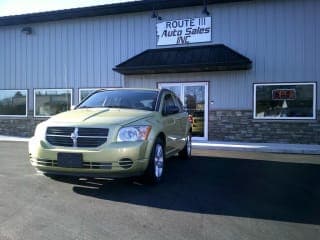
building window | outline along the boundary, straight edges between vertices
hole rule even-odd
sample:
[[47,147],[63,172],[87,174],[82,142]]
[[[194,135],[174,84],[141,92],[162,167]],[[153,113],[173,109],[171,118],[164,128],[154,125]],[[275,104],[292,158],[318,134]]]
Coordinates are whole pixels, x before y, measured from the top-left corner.
[[27,90],[0,90],[0,115],[3,116],[9,116],[26,117],[27,115],[27,97],[28,93]]
[[70,109],[71,108],[72,90],[70,89],[38,89],[34,90],[34,115],[37,117],[46,117],[54,115],[58,113],[66,111]]
[[272,84],[254,84],[254,119],[316,119],[316,83],[274,83]]
[[95,91],[99,89],[100,88],[86,88],[84,89],[79,89],[79,103],[92,93]]

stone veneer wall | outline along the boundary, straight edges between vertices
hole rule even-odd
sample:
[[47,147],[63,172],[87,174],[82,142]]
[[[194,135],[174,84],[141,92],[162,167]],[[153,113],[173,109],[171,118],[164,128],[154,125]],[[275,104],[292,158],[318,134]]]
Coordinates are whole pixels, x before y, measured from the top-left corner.
[[209,140],[223,141],[258,142],[281,143],[315,144],[320,144],[320,112],[319,110],[317,120],[305,120],[301,121],[293,120],[254,120],[252,111],[246,110],[237,111],[231,110],[218,110],[209,112]]
[[31,113],[30,111],[28,117],[0,117],[0,135],[18,136],[23,137],[29,137],[33,136],[36,125],[41,122],[47,119],[48,118],[34,118],[33,115],[33,110]]
[[[246,110],[242,111],[223,110],[209,112],[209,140],[223,141],[264,142],[287,143],[314,144],[320,144],[320,112],[319,110],[317,120],[305,121],[299,121],[277,120],[273,121],[269,120],[253,120],[252,111]],[[0,135],[6,135],[28,137],[32,136],[36,125],[47,118],[33,118],[33,112],[30,112],[28,118],[10,118],[0,117]]]

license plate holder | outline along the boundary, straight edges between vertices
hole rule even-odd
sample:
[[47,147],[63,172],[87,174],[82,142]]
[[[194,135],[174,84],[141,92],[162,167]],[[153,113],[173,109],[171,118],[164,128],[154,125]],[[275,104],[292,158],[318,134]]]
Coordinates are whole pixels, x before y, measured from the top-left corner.
[[57,156],[57,165],[58,167],[73,168],[82,168],[82,161],[83,157],[81,153],[58,153]]

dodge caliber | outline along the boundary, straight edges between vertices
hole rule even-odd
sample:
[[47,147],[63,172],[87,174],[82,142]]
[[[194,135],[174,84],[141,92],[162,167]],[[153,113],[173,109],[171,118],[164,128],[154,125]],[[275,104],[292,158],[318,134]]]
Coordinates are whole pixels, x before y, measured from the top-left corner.
[[72,110],[58,114],[37,125],[34,135],[29,142],[29,157],[32,165],[38,170],[50,175],[65,175],[119,178],[124,177],[141,176],[150,183],[157,183],[162,179],[166,169],[166,158],[177,154],[181,159],[189,159],[191,155],[191,126],[188,120],[188,115],[184,110],[180,100],[173,92],[165,89],[103,89],[96,91],[85,99]]

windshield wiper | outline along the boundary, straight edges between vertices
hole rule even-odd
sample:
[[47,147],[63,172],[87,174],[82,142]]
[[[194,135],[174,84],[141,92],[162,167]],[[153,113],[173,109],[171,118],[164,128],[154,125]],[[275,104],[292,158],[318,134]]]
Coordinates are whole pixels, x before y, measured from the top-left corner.
[[109,108],[123,108],[132,109],[132,107],[125,106],[111,105],[107,105],[102,107]]
[[85,108],[97,108],[94,106],[87,106],[83,105],[85,106],[80,106],[76,109]]

